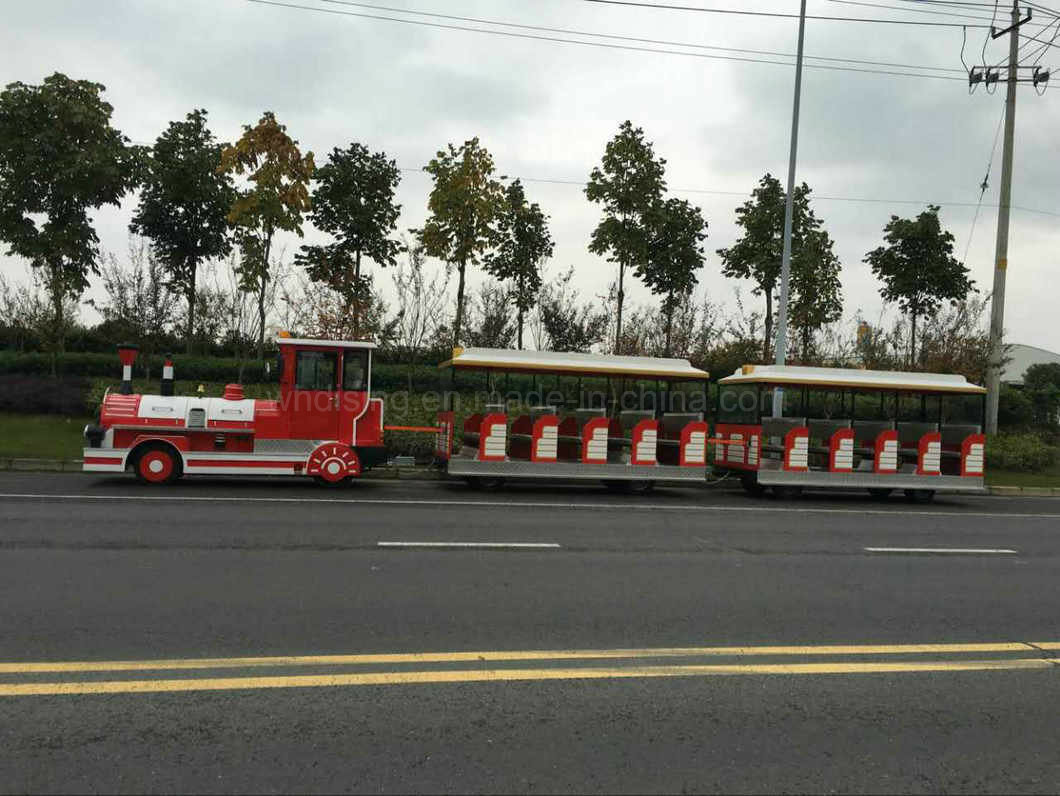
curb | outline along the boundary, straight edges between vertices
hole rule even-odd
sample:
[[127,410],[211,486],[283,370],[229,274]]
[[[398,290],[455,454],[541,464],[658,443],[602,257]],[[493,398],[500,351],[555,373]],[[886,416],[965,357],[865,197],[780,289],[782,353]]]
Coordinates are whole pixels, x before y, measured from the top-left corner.
[[[21,472],[82,472],[82,459],[48,459],[5,457],[0,457],[0,471]],[[443,474],[435,468],[402,466],[394,467],[383,466],[366,472],[362,477],[368,480],[409,480],[438,481],[444,478]],[[987,486],[987,493],[991,496],[1018,497],[1060,497],[1060,488],[1020,486]]]
[[1060,488],[1038,487],[1004,486],[987,486],[988,494],[994,496],[1025,497],[1060,497]]
[[[0,471],[21,472],[51,472],[78,473],[82,472],[82,459],[51,459],[0,457]],[[383,466],[366,472],[362,477],[371,480],[439,480],[442,474],[433,468],[417,467],[387,467]]]

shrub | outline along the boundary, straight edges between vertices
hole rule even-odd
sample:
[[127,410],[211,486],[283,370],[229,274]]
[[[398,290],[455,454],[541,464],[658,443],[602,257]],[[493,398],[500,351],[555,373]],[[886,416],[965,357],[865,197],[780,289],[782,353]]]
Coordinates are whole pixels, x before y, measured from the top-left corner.
[[0,411],[34,414],[53,414],[82,416],[90,411],[85,401],[88,390],[88,380],[80,377],[53,378],[49,376],[25,375],[5,375],[0,381]]
[[1012,471],[1033,472],[1041,471],[1054,463],[1057,457],[1057,448],[1050,444],[1034,433],[1000,433],[988,439],[986,456],[988,469],[993,468]]
[[[213,357],[191,357],[184,355],[173,355],[177,378],[207,382],[235,382],[240,380],[241,360]],[[67,352],[56,356],[56,370],[59,375],[92,378],[109,378],[120,380],[121,368],[117,353],[91,353]],[[49,353],[0,351],[0,375],[51,375],[52,357]],[[242,381],[253,383],[265,382],[274,377],[274,373],[266,377],[265,364],[271,365],[274,360],[268,356],[265,363],[257,360],[243,360],[242,365]],[[140,356],[134,368],[134,375],[141,376],[149,372],[152,379],[158,379],[164,358],[160,355]]]

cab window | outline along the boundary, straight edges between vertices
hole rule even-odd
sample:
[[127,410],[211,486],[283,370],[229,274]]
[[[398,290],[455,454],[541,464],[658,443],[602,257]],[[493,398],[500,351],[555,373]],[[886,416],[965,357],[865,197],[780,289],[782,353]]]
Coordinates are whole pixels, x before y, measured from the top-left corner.
[[368,351],[347,350],[344,354],[343,367],[343,389],[347,391],[355,391],[359,392],[367,390],[368,366],[367,367]]
[[337,354],[333,352],[307,351],[298,351],[296,359],[296,389],[301,390],[334,391],[336,387],[337,365]]

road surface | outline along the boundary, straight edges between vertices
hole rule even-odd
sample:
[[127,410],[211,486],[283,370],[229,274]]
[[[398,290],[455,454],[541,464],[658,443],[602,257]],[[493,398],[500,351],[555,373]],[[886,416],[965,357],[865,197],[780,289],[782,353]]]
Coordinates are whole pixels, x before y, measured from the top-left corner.
[[781,503],[726,491],[667,489],[639,498],[586,487],[524,486],[486,494],[438,482],[364,482],[340,491],[285,481],[184,481],[170,488],[145,488],[126,478],[0,473],[0,792],[485,791],[517,792],[848,791],[1055,792],[1060,786],[1060,577],[1060,500],[946,497],[927,507],[838,495]]

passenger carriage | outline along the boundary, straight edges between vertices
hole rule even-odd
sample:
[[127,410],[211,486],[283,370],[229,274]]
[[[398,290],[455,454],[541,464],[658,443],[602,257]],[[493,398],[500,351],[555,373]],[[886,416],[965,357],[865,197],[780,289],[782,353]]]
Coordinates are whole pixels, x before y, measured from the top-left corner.
[[494,486],[507,479],[526,478],[601,481],[613,489],[647,489],[655,483],[703,483],[708,462],[707,446],[709,431],[705,418],[709,374],[680,359],[457,347],[452,358],[438,366],[449,372],[454,386],[476,386],[487,397],[481,411],[467,412],[458,426],[460,391],[448,391],[446,409],[438,414],[436,454],[450,475],[463,478],[473,485]]
[[[863,488],[879,499],[901,489],[911,501],[929,502],[937,491],[983,493],[986,440],[983,431],[986,390],[956,375],[787,366],[748,365],[719,382],[716,411],[716,437],[743,445],[717,445],[713,463],[716,470],[738,474],[748,492],[760,494],[768,488],[780,496],[793,496],[805,488]],[[772,417],[774,392],[782,392],[783,417]]]

